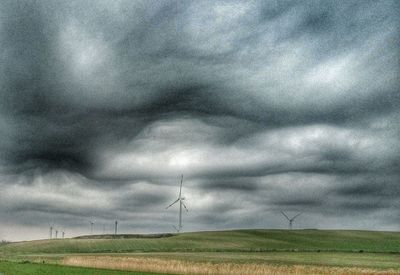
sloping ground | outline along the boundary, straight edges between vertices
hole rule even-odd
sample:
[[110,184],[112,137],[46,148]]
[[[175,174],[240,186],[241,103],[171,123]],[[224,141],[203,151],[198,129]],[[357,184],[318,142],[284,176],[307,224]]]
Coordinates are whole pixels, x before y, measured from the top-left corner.
[[92,268],[88,268],[65,266],[44,264],[30,263],[25,262],[21,263],[15,262],[0,261],[0,274],[11,275],[72,275],[70,274],[77,275],[160,275],[160,273],[136,272],[109,270],[96,269]]
[[[337,265],[317,264],[319,265],[289,264],[284,260],[281,264],[271,264],[271,262],[237,262],[233,261],[215,262],[203,261],[183,261],[178,259],[170,258],[167,260],[148,255],[143,257],[131,256],[68,256],[64,258],[63,264],[74,266],[81,266],[119,270],[149,271],[156,272],[168,272],[182,274],[205,275],[260,275],[271,274],[278,275],[295,274],[299,275],[306,274],[341,274],[345,275],[360,274],[399,274],[399,265],[396,266],[396,262],[393,262],[389,269],[379,265],[377,268],[370,268],[374,266],[363,265],[361,264],[354,265],[352,261],[346,264],[341,262]],[[298,254],[309,254],[310,252],[297,253],[287,252],[289,255]],[[280,254],[285,252],[269,252],[266,254]],[[373,255],[366,256],[371,260],[374,259]],[[357,253],[343,253],[346,254],[359,254]],[[201,254],[207,253],[203,251]]]
[[72,238],[74,239],[135,239],[148,238],[152,239],[153,238],[165,238],[173,236],[177,234],[163,233],[165,234],[116,234],[118,235],[113,234],[93,235],[85,235]]
[[102,239],[81,239],[77,238],[73,239],[42,240],[7,244],[0,247],[0,254],[32,254],[49,253],[53,254],[68,253],[109,253],[132,252],[185,252],[250,252],[273,251],[332,251],[355,252],[373,252],[400,253],[400,232],[353,231],[307,230],[237,230],[229,231],[185,233],[168,237],[146,238]]

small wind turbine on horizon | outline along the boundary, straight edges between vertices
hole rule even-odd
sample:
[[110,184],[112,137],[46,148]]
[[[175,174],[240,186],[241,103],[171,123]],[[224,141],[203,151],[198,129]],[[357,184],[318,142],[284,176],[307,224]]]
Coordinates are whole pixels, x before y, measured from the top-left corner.
[[91,230],[91,234],[93,234],[93,231],[95,222],[94,221],[90,221]]
[[53,227],[54,226],[50,225],[49,236],[50,239],[52,239],[53,233]]
[[59,237],[59,232],[61,236],[62,231],[61,230],[63,229],[57,228],[59,226],[54,222],[54,218],[50,219],[47,223],[49,228],[49,239],[58,239]]
[[179,220],[178,227],[174,226],[173,226],[178,233],[180,232],[183,226],[182,223],[182,206],[184,207],[187,212],[188,212],[188,209],[184,202],[185,198],[183,197],[182,196],[182,189],[183,179],[183,175],[181,175],[181,179],[179,195],[177,199],[172,203],[168,206],[165,208],[167,209],[169,208],[178,202],[179,202]]
[[289,230],[292,230],[293,223],[296,218],[302,214],[302,212],[299,213],[291,218],[290,218],[282,211],[281,210],[282,215],[289,221]]
[[54,221],[50,221],[52,222],[48,222],[49,230],[49,239],[52,239],[53,237],[53,232],[55,229],[54,225]]

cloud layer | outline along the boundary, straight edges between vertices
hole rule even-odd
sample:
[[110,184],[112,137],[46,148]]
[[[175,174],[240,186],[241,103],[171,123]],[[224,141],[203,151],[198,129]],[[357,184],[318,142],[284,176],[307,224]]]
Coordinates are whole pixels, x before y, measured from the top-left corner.
[[177,195],[180,174],[185,174],[184,191],[190,211],[184,218],[185,230],[199,230],[250,227],[280,228],[287,225],[279,211],[305,212],[296,226],[312,228],[354,228],[388,230],[399,230],[400,152],[399,29],[400,7],[396,1],[175,1],[3,1],[0,5],[0,206],[0,237],[10,239],[47,237],[48,226],[52,224],[67,231],[69,235],[89,233],[89,220],[95,220],[97,232],[110,230],[114,220],[119,219],[122,232],[169,232],[177,217],[176,211],[164,209]]

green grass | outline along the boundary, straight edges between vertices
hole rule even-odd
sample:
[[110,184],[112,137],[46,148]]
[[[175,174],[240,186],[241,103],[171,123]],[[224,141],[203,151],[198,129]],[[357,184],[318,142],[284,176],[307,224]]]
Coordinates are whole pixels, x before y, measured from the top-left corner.
[[49,264],[27,263],[16,262],[0,261],[0,274],[11,275],[72,275],[112,275],[159,275],[159,273],[134,272],[105,270],[99,269],[89,268],[71,267],[56,265]]
[[18,261],[43,262],[56,264],[62,262],[63,257],[70,256],[94,256],[135,257],[152,258],[172,260],[180,260],[192,262],[197,262],[220,263],[226,262],[241,263],[256,263],[286,265],[309,265],[328,266],[351,267],[358,267],[384,269],[396,269],[400,270],[400,254],[376,253],[362,253],[340,252],[148,252],[144,253],[98,253],[68,254],[57,254],[53,255],[45,254],[21,255],[14,255],[8,260]]
[[313,265],[322,266],[357,267],[383,269],[396,269],[400,270],[400,254],[370,253],[327,252],[249,252],[245,253],[235,252],[199,252],[187,253],[177,252],[173,253],[169,252],[163,253],[151,253],[119,254],[110,254],[110,256],[124,256],[143,257],[147,258],[150,257],[163,259],[180,260],[195,262],[203,262],[220,263],[224,262],[245,263],[260,263],[267,264],[290,265]]
[[[99,236],[68,239],[42,240],[14,243],[0,246],[0,259],[15,261],[45,262],[52,264],[61,263],[64,257],[71,255],[83,256],[98,255],[141,257],[181,260],[192,262],[206,262],[219,263],[223,262],[244,263],[256,263],[286,265],[312,265],[390,269],[400,270],[400,232],[391,232],[332,230],[236,230],[232,231],[198,232],[162,237],[141,236],[127,235],[113,239],[112,236]],[[63,273],[63,267],[52,265],[19,264],[2,262],[0,266],[0,273],[9,271],[1,268],[21,268],[22,272],[17,271],[9,274],[82,274],[80,273]],[[94,273],[92,274],[143,274],[141,273]],[[38,272],[42,269],[49,269],[51,273]],[[51,271],[52,267],[61,271]]]
[[345,231],[305,230],[237,230],[230,231],[186,233],[166,238],[93,239],[72,239],[42,240],[7,244],[0,247],[0,255],[21,254],[40,254],[47,253],[51,254],[64,253],[111,253],[134,252],[252,252],[275,251],[321,251],[344,252],[373,252],[400,253],[400,232]]

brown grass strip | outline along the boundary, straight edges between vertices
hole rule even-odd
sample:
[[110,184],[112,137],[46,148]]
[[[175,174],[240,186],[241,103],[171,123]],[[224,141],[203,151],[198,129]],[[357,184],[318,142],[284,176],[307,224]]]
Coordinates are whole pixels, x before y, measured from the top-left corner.
[[65,265],[97,268],[132,271],[154,272],[179,274],[214,275],[259,275],[272,274],[276,275],[291,274],[340,274],[344,275],[361,274],[367,275],[370,274],[386,274],[384,275],[400,274],[397,270],[377,270],[360,268],[330,267],[295,265],[290,266],[262,264],[244,263],[203,263],[174,260],[169,260],[153,258],[147,258],[100,256],[69,256],[64,258],[63,263]]

